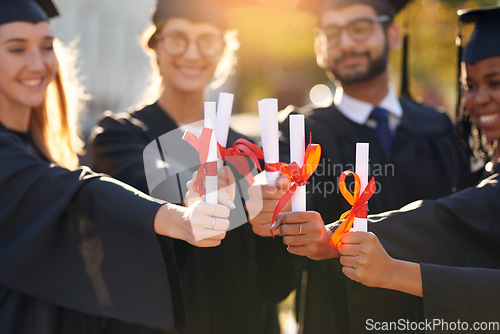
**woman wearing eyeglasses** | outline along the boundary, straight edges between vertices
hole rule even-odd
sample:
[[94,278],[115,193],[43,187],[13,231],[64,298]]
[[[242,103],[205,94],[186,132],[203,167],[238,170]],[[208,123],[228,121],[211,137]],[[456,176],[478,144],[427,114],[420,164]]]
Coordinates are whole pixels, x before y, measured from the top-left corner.
[[[114,115],[106,114],[94,131],[92,143],[92,154],[96,168],[157,197],[181,204],[186,182],[191,178],[194,164],[183,159],[194,150],[181,140],[182,132],[178,127],[203,120],[206,89],[211,82],[221,82],[228,75],[234,62],[234,53],[238,45],[234,32],[226,30],[225,8],[216,0],[159,0],[153,18],[153,26],[146,38],[148,48],[152,56],[152,63],[160,78],[150,89],[157,95],[156,101],[140,110]],[[266,304],[261,299],[257,285],[258,279],[256,275],[258,263],[255,259],[255,236],[246,221],[243,205],[236,203],[237,207],[230,218],[231,224],[242,225],[229,231],[221,247],[215,252],[198,251],[186,243],[176,243],[176,252],[181,272],[187,308],[187,333],[278,333],[279,329],[275,305]],[[179,160],[171,159],[165,169],[165,180],[157,188],[149,189],[143,159],[143,152],[150,143],[166,133],[168,138],[162,148],[177,156]],[[243,136],[231,130],[228,137],[228,146]]]

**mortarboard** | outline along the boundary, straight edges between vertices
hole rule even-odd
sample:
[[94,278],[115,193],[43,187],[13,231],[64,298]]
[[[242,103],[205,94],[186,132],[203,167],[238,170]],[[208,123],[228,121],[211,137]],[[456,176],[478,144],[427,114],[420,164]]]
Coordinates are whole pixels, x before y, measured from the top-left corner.
[[[461,63],[473,64],[481,60],[492,57],[500,56],[500,6],[489,7],[476,9],[467,9],[457,11],[459,22],[456,41],[458,46],[457,93],[456,115],[458,136],[460,145],[466,149],[468,154],[472,152],[476,155],[491,151],[481,139],[475,137],[481,137],[481,131],[477,127],[472,125],[469,114],[466,111],[462,102],[462,97],[464,89],[462,83]],[[475,22],[475,26],[464,51],[462,47],[462,24],[471,23]],[[478,134],[474,135],[473,126],[477,129]],[[474,147],[471,148],[471,136]]]
[[462,23],[469,23],[476,22],[475,27],[464,50],[463,59],[465,63],[472,64],[483,59],[496,56],[500,56],[500,6],[496,6],[494,7],[490,7],[478,9],[460,10],[457,12]]
[[3,24],[16,21],[24,21],[36,23],[47,20],[58,15],[58,11],[54,4],[51,0],[0,0],[0,24]]
[[379,15],[389,15],[393,17],[400,11],[401,11],[410,0],[297,0],[297,8],[311,12],[315,14],[320,14],[322,11],[330,9],[335,9],[343,7],[354,4],[366,4],[374,7]]
[[[393,18],[412,0],[296,0],[296,5],[297,9],[308,11],[316,15],[318,15],[324,11],[330,9],[336,9],[350,5],[357,4],[365,4],[373,7],[378,15],[388,15]],[[401,91],[400,95],[403,96],[410,97],[409,86],[408,61],[408,49],[409,39],[408,34],[406,31],[403,40],[401,79]]]
[[164,21],[170,18],[177,17],[186,18],[194,22],[208,22],[218,26],[223,29],[227,29],[226,9],[231,6],[261,3],[257,0],[158,0],[156,8],[153,17],[153,22],[157,27]]

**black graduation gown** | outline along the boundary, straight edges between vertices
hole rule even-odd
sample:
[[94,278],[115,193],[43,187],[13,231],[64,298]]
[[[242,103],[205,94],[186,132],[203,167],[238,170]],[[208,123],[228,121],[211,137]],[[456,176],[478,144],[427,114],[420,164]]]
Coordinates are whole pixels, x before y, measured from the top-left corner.
[[[179,289],[169,277],[178,275],[178,269],[170,261],[165,262],[153,226],[154,216],[162,203],[126,185],[85,168],[72,171],[52,165],[31,145],[27,136],[10,131],[0,125],[0,333],[13,334],[98,333],[177,333],[173,317],[183,317],[183,300],[175,300],[175,291]],[[174,310],[182,312],[174,316]]]
[[[463,176],[464,165],[459,155],[454,137],[452,124],[446,115],[406,98],[400,98],[403,112],[400,125],[397,127],[390,153],[385,152],[372,128],[354,123],[339,112],[335,106],[314,109],[307,107],[298,109],[288,108],[280,113],[281,122],[280,155],[283,161],[287,161],[289,149],[289,127],[288,114],[293,113],[300,113],[305,115],[306,134],[312,133],[312,141],[322,145],[322,155],[320,165],[308,183],[308,210],[319,211],[326,223],[339,219],[340,215],[350,208],[338,189],[338,178],[342,172],[348,169],[354,171],[356,142],[370,143],[370,170],[369,177],[374,176],[377,183],[378,192],[369,200],[370,213],[376,213],[399,208],[417,199],[435,199],[455,191]],[[303,265],[308,269],[302,272],[302,283],[297,292],[298,317],[303,333],[359,333],[351,328],[359,321],[352,313],[351,281],[343,275],[339,261],[314,261],[302,258]],[[414,308],[415,301],[407,301],[408,308]]]
[[[498,219],[500,212],[500,168],[496,167],[496,172],[478,185],[440,199],[415,202],[399,210],[370,217],[369,230],[375,233],[389,254],[395,258],[420,263],[421,267],[423,287],[423,298],[412,297],[419,303],[418,314],[414,319],[421,321],[426,320],[440,319],[450,322],[460,320],[472,326],[475,321],[500,321],[500,301],[498,297],[500,293],[500,225]],[[357,310],[355,316],[364,319],[372,317],[374,308],[380,307],[379,301],[384,298],[385,317],[378,313],[381,320],[405,319],[406,313],[398,308],[398,301],[411,296],[399,292],[365,287],[356,283],[356,287],[351,290],[353,308]],[[360,326],[353,332],[359,332]]]
[[[180,265],[187,308],[187,333],[279,333],[276,305],[262,300],[258,284],[260,279],[257,273],[261,263],[257,263],[256,242],[266,243],[268,241],[254,235],[244,213],[243,202],[236,200],[237,209],[233,210],[230,217],[231,225],[240,226],[230,230],[219,247],[205,249],[193,247],[185,242],[176,242],[175,245]],[[156,103],[138,111],[116,115],[108,114],[103,117],[94,131],[91,147],[92,156],[97,170],[107,173],[144,191],[149,191],[143,160],[143,151],[148,144],[170,131],[178,132],[161,148],[171,151],[184,152],[183,156],[198,157],[196,153],[189,144],[181,140],[182,133],[172,119]],[[172,172],[165,168],[166,181],[152,190],[151,194],[160,198],[172,196],[181,201],[181,196],[186,190],[185,183],[191,178],[194,164],[190,161],[183,161],[187,171],[177,173],[176,177],[168,177]],[[228,136],[228,146],[243,136],[231,130]],[[238,222],[234,217],[240,218]],[[241,221],[243,215],[245,220]]]

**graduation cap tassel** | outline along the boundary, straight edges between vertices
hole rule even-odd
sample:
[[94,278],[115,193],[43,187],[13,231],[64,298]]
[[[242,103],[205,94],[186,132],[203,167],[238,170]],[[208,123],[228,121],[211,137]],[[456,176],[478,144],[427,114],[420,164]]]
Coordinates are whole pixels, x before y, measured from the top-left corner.
[[409,83],[408,62],[408,53],[409,37],[408,33],[406,33],[403,39],[402,58],[402,63],[401,76],[402,74],[401,83],[401,90],[400,94],[401,96],[411,98],[409,87]]
[[400,96],[404,97],[411,98],[410,90],[409,85],[409,67],[408,63],[409,61],[408,57],[409,45],[409,20],[410,18],[408,9],[405,10],[404,31],[404,35],[402,43],[402,47],[401,80],[401,87]]
[[457,121],[460,118],[461,114],[461,99],[462,95],[463,87],[461,80],[462,72],[462,68],[461,64],[463,57],[462,37],[461,30],[461,26],[460,28],[461,23],[460,22],[457,31],[456,41],[457,49],[457,90],[456,113],[456,117]]

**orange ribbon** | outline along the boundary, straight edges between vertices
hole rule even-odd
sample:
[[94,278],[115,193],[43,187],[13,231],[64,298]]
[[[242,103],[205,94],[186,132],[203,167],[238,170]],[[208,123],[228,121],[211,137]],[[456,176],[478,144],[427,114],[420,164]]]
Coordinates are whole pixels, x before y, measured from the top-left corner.
[[278,163],[265,163],[265,171],[268,172],[279,172],[282,165],[284,165],[284,163],[276,162]]
[[[340,240],[344,234],[348,232],[351,228],[355,218],[367,218],[368,210],[368,201],[376,191],[376,186],[373,176],[361,195],[360,194],[360,180],[358,175],[350,171],[344,171],[339,179],[339,188],[344,198],[348,201],[352,208],[341,215],[339,221],[343,221],[341,225],[336,229],[329,242],[329,246],[338,249],[342,243]],[[347,189],[345,183],[345,178],[351,174],[353,175],[355,180],[354,192],[352,195]]]
[[225,148],[218,144],[219,151],[221,155],[223,161],[227,161],[233,165],[240,174],[244,176],[248,183],[251,185],[254,183],[254,178],[250,171],[250,166],[248,162],[244,157],[248,157],[253,163],[256,168],[260,171],[262,170],[259,163],[259,159],[264,159],[263,151],[256,145],[245,139],[239,138],[241,139],[236,140],[230,148]]
[[199,154],[200,166],[197,173],[197,177],[193,184],[193,190],[199,194],[200,196],[204,195],[206,191],[204,181],[204,176],[217,176],[217,162],[207,162],[211,138],[213,130],[208,128],[203,128],[200,138],[196,137],[196,136],[187,130],[182,139],[189,143]]
[[[279,201],[273,213],[272,222],[274,222],[279,213],[291,198],[298,186],[305,186],[309,178],[314,172],[319,164],[321,153],[321,146],[318,144],[314,144],[310,143],[305,151],[304,162],[303,166],[301,167],[295,162],[288,164],[281,163],[280,172],[290,180],[293,184],[287,192]],[[274,237],[272,229],[270,234]]]

